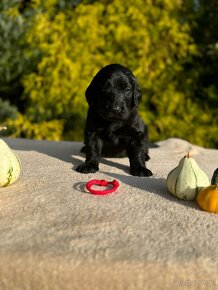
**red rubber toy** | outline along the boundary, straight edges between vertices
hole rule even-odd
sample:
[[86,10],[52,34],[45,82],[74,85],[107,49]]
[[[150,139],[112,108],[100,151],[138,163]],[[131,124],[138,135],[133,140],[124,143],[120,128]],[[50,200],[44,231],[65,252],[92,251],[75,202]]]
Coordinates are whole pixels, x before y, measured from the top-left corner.
[[[105,180],[103,180],[91,179],[86,185],[87,190],[93,194],[98,195],[105,195],[113,192],[116,191],[120,184],[119,183],[117,180],[113,180],[112,182],[109,182]],[[95,190],[91,188],[94,185],[105,186],[109,185],[113,187],[112,188],[107,190]]]

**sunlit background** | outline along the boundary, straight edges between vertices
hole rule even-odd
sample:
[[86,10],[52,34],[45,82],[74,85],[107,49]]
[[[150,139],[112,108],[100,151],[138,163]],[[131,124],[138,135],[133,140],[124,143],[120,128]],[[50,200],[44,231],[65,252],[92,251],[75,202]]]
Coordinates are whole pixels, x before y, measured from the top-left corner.
[[140,114],[149,127],[149,135],[151,142],[173,137],[179,137],[201,146],[218,148],[218,9],[217,0],[111,0],[88,1],[68,0],[37,0],[33,1],[17,0],[0,0],[0,125],[7,125],[7,136],[37,139],[78,141],[83,139],[83,131],[87,107],[84,93],[89,83],[100,68],[111,63],[119,63],[131,69],[139,81],[143,96],[139,109]]

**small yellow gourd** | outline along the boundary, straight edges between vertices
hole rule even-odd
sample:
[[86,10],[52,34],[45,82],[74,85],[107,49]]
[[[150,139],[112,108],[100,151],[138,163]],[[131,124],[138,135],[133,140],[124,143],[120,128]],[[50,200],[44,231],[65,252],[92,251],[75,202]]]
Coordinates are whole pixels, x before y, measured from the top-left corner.
[[204,210],[209,212],[218,214],[218,184],[214,185],[211,185],[205,188],[198,193],[196,200],[200,208]]

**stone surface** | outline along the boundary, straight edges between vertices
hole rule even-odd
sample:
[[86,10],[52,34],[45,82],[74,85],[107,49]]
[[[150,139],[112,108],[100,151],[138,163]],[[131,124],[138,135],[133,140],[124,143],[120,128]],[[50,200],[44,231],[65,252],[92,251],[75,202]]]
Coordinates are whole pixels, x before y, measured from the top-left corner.
[[[75,172],[75,167],[84,161],[84,155],[80,153],[82,142],[54,142],[4,138],[9,146],[17,152],[22,164],[22,176],[17,182],[7,188],[0,188],[0,289],[6,290],[63,289],[112,289],[190,289],[218,289],[218,215],[208,213],[200,210],[195,201],[182,201],[169,194],[166,187],[166,175],[176,166],[181,158],[189,151],[192,156],[211,179],[213,172],[218,166],[218,150],[200,148],[180,139],[173,138],[157,143],[158,147],[149,149],[151,159],[146,166],[155,173],[153,177],[134,177],[129,174],[129,163],[127,158],[103,158],[98,173],[85,175]],[[115,193],[105,196],[95,196],[85,190],[85,183],[94,178],[110,180],[117,179],[120,183],[120,187]]]

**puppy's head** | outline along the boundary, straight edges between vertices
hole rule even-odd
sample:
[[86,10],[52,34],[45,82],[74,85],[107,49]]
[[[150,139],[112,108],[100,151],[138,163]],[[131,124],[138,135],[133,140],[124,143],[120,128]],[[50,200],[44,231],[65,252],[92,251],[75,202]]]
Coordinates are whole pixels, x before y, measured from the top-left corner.
[[93,79],[86,91],[86,98],[89,105],[91,107],[104,119],[109,120],[123,120],[127,119],[133,109],[137,107],[138,103],[141,98],[141,92],[136,79],[130,70],[125,67],[118,64],[111,64],[101,69],[96,75]]

